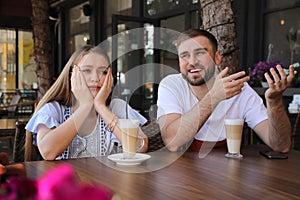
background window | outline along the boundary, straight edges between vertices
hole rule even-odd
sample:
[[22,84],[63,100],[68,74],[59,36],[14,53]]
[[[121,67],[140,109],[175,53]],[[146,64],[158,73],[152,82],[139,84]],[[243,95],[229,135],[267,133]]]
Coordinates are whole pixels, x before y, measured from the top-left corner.
[[0,78],[1,76],[0,82],[0,86],[2,91],[14,90],[16,87],[15,83],[16,81],[16,34],[15,30],[7,29],[0,29],[0,67],[1,73]]
[[[265,35],[264,44],[264,59],[271,61],[282,61],[285,67],[288,67],[289,65],[300,61],[300,21],[299,17],[300,7],[287,7],[292,2],[288,1],[275,1],[273,0],[268,2],[267,8],[276,8],[279,10],[273,10],[265,14],[265,22],[264,31]],[[281,10],[277,8],[282,5]]]
[[68,51],[70,55],[76,50],[82,46],[89,43],[90,38],[89,29],[90,20],[90,16],[86,16],[83,11],[83,6],[88,4],[87,3],[83,3],[70,9],[69,12],[69,18],[70,32],[70,36],[68,45],[69,47]]
[[[36,99],[37,80],[36,73],[36,65],[33,54],[34,50],[33,36],[31,31],[24,31],[16,29],[0,29],[0,89],[3,94],[0,99],[0,105],[9,104],[11,100],[15,93],[21,94],[21,101],[34,100]],[[27,112],[27,107],[22,107],[22,112]],[[32,110],[30,107],[30,113]]]
[[299,17],[300,8],[293,8],[287,10],[274,12],[266,15],[265,20],[266,20],[265,27],[265,46],[264,50],[265,54],[265,59],[269,59],[271,61],[281,60],[286,67],[293,63],[300,61],[300,24]]
[[19,64],[18,71],[18,88],[21,89],[27,89],[25,90],[32,89],[36,89],[37,85],[36,64],[34,56],[34,45],[32,32],[26,31],[19,31],[18,33],[19,43],[18,48],[19,56],[18,60]]

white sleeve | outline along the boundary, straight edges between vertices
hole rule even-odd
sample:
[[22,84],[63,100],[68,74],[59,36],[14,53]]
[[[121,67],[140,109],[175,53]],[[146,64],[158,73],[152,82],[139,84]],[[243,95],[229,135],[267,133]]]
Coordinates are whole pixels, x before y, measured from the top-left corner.
[[258,124],[264,120],[268,119],[267,109],[264,104],[262,99],[248,84],[244,84],[247,86],[245,88],[247,92],[246,93],[247,97],[246,95],[244,98],[245,101],[240,105],[244,105],[244,109],[245,117],[247,123],[250,128],[253,128]]
[[180,102],[180,97],[181,99],[182,94],[179,93],[176,87],[172,86],[172,80],[170,79],[164,79],[160,84],[158,90],[158,97],[157,104],[158,108],[157,113],[157,119],[162,116],[167,114],[174,113],[183,114],[183,107],[180,105],[184,102]]
[[34,134],[38,133],[37,132],[38,126],[42,124],[49,128],[58,127],[63,121],[63,107],[57,102],[51,102],[46,104],[33,115],[27,124],[25,128],[26,130],[31,132]]

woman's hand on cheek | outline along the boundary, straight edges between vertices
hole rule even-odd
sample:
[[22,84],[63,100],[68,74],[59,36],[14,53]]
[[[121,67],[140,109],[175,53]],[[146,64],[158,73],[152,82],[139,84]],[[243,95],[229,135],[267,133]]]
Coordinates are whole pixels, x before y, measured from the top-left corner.
[[93,97],[87,86],[86,81],[79,67],[75,65],[72,72],[71,79],[71,89],[76,99],[80,104],[78,105],[84,105],[88,104],[88,105],[93,103]]
[[113,78],[110,67],[109,69],[108,67],[108,71],[104,78],[104,81],[103,81],[98,84],[102,84],[101,87],[94,100],[94,103],[95,105],[100,104],[105,105],[106,103],[106,101],[110,94],[112,90],[113,80]]

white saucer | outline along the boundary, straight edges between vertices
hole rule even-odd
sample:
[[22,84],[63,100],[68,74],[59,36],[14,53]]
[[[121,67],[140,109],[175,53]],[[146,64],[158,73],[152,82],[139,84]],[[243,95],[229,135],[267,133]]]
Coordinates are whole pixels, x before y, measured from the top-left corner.
[[113,154],[108,156],[108,160],[109,159],[115,162],[119,165],[128,165],[126,166],[138,165],[142,163],[143,161],[147,160],[152,157],[151,156],[147,154],[137,153],[133,158],[129,159],[124,159],[123,157],[123,153],[119,153],[117,154]]

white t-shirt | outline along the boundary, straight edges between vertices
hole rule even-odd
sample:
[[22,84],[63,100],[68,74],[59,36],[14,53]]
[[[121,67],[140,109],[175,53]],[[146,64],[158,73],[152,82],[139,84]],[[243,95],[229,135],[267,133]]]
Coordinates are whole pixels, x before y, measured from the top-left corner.
[[[262,99],[246,82],[241,93],[229,99],[224,100],[219,103],[205,123],[195,136],[195,139],[205,141],[220,141],[226,139],[226,134],[224,124],[224,118],[243,118],[250,128],[254,128],[259,123],[268,118],[266,106],[265,108]],[[187,81],[183,78],[181,74],[173,74],[164,78],[159,85],[157,107],[158,105],[157,120],[160,116],[172,113],[184,114],[191,110],[198,102],[198,100],[195,95],[191,92]]]
[[[71,143],[66,151],[60,156],[56,159],[76,158],[83,157],[93,157],[111,154],[115,145],[120,146],[121,145],[113,133],[109,130],[104,122],[98,114],[97,122],[95,127],[91,133],[86,135],[82,137],[77,134]],[[46,104],[33,115],[27,124],[25,128],[28,131],[32,132],[34,139],[33,143],[37,146],[36,138],[38,126],[42,124],[50,128],[58,127],[61,124],[70,116],[72,115],[72,109],[61,105],[58,102],[54,101]],[[125,114],[126,102],[120,99],[113,99],[110,104],[109,109],[120,118],[126,118]],[[129,118],[139,119],[142,126],[148,121],[143,116],[129,106],[128,117]]]

